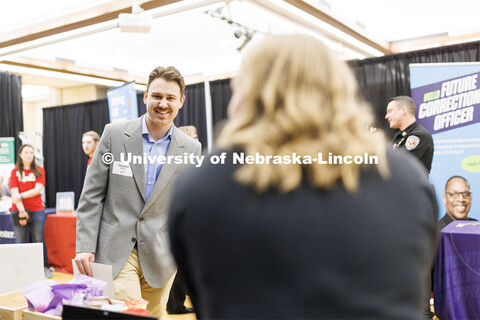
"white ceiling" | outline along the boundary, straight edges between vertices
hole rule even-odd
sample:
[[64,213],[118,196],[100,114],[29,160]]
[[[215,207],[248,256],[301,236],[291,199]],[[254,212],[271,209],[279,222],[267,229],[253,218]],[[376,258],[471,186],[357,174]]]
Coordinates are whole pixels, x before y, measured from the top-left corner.
[[353,21],[357,21],[365,27],[366,32],[390,42],[451,32],[452,34],[480,32],[480,23],[478,16],[480,9],[480,0],[400,0],[330,0],[331,7],[334,12],[338,12],[345,18],[347,17]]
[[[115,26],[118,21],[110,21],[79,30],[98,30],[101,26],[109,30],[67,40],[60,40],[78,30],[49,37],[54,43],[27,50],[21,48],[44,41],[48,38],[0,49],[0,61],[24,57],[55,63],[69,61],[74,65],[92,70],[116,71],[123,70],[130,75],[146,78],[150,70],[159,65],[175,65],[186,77],[198,75],[209,76],[235,72],[238,68],[243,53],[236,51],[244,40],[235,38],[233,34],[237,27],[205,14],[206,9],[211,11],[224,6],[226,2],[218,2],[190,10],[185,10],[185,6],[194,6],[206,2],[201,0],[188,0],[146,11],[156,16],[170,10],[183,11],[154,19],[150,33],[122,33]],[[480,35],[480,22],[476,21],[480,9],[480,0],[404,0],[400,1],[386,0],[304,0],[357,32],[382,45],[400,44],[397,50],[402,50],[402,41],[422,37],[444,35],[457,36],[463,33]],[[328,31],[322,32],[321,21],[281,0],[267,0],[243,1],[235,0],[222,10],[223,15],[248,27],[259,31],[247,46],[259,41],[268,34],[295,33],[310,33],[324,40],[343,60],[383,54],[371,48],[368,54],[363,48],[356,51],[346,45],[328,39]],[[0,2],[0,37],[32,24],[50,20],[111,1],[107,0],[17,0]],[[289,14],[281,16],[265,9],[267,5],[292,10]],[[19,70],[0,62],[0,70]],[[68,76],[70,81],[89,81]],[[308,28],[312,24],[320,27]],[[306,23],[298,23],[302,18]],[[430,46],[439,44],[422,44]]]
[[1,34],[33,24],[71,13],[104,3],[109,2],[109,0],[44,0],[40,1],[34,0],[15,0],[9,1],[5,0],[0,2],[0,26]]

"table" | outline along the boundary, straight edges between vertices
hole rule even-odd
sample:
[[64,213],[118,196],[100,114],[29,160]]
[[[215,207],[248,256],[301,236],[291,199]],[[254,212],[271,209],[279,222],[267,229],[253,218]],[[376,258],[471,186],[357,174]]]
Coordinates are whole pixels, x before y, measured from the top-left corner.
[[480,319],[480,222],[472,221],[454,221],[441,230],[437,259],[435,263],[434,274],[434,293],[435,313],[441,319]]
[[76,235],[76,216],[72,214],[48,214],[45,225],[45,241],[47,248],[49,263],[57,268],[63,269],[68,272],[73,273],[72,264],[71,260],[75,257]]
[[12,218],[10,214],[7,212],[0,212],[0,244],[15,243],[16,243],[16,238],[15,231]]

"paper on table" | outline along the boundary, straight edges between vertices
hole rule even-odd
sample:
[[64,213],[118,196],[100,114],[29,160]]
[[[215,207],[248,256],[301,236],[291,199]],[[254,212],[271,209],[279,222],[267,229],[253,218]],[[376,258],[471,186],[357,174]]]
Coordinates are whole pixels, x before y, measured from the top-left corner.
[[0,244],[0,295],[9,292],[19,290],[30,284],[44,279],[43,256],[43,245],[40,243],[23,243],[19,244]]
[[[93,275],[93,279],[94,278],[108,282],[105,288],[104,295],[114,300],[113,280],[112,273],[112,266],[110,265],[95,263],[90,263]],[[75,277],[79,272],[76,262],[72,258],[72,264]]]

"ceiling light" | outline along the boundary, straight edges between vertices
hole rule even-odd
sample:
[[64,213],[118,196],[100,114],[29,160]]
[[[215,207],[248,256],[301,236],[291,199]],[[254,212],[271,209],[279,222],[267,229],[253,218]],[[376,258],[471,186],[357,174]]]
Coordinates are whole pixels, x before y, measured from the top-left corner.
[[139,13],[133,14],[123,13],[120,14],[118,20],[118,25],[121,32],[147,33],[149,33],[151,28],[152,18],[150,14],[143,12]]
[[150,32],[152,21],[152,16],[144,11],[139,5],[137,0],[132,0],[132,14],[124,13],[119,14],[118,21],[118,25],[122,33],[123,32],[148,33]]

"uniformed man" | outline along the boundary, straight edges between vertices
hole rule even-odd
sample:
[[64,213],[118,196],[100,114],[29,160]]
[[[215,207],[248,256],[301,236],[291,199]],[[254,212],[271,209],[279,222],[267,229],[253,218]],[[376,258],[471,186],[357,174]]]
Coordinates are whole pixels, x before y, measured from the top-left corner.
[[[415,117],[416,111],[416,105],[412,98],[407,96],[397,96],[388,101],[385,118],[389,123],[390,128],[398,130],[392,142],[393,148],[404,148],[421,161],[429,174],[430,172],[434,149],[433,140],[430,133],[421,125],[417,122]],[[434,315],[430,307],[430,300],[431,294],[425,295],[425,307],[424,314],[427,319],[433,319]],[[430,285],[431,280],[428,280],[428,285]]]
[[388,120],[390,128],[399,130],[394,137],[392,144],[393,148],[404,148],[418,158],[424,165],[428,173],[430,172],[434,150],[433,140],[431,134],[421,125],[417,122],[415,117],[416,111],[416,105],[412,98],[407,96],[398,96],[390,99],[387,106],[385,119]]

